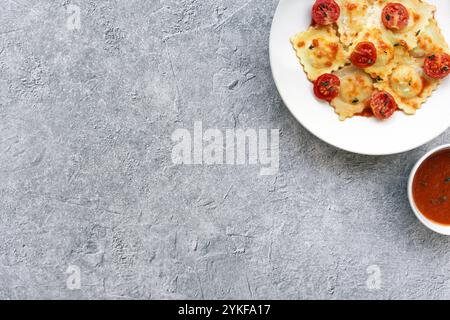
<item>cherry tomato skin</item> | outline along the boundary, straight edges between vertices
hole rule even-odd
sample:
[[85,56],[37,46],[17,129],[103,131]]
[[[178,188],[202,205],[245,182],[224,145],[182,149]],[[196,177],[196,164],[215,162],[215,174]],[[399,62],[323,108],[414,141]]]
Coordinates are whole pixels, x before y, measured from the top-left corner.
[[409,13],[407,9],[403,4],[399,3],[388,3],[384,8],[382,14],[382,19],[383,23],[387,29],[394,30],[394,31],[401,30],[408,26],[409,20]]
[[374,65],[377,60],[377,51],[375,45],[371,42],[359,42],[353,51],[350,57],[352,64],[359,68],[367,68]]
[[319,25],[329,25],[335,23],[339,19],[340,15],[340,8],[338,4],[333,0],[316,0],[316,1],[312,9],[312,17],[314,22]]
[[424,70],[425,74],[432,78],[437,79],[442,79],[450,74],[450,55],[443,53],[438,54],[434,54],[426,57],[424,65]]
[[314,92],[317,98],[328,101],[329,102],[339,95],[340,87],[340,79],[336,76],[332,74],[327,73],[320,76],[314,83]]
[[389,118],[394,114],[397,109],[398,111],[398,106],[393,96],[385,91],[375,91],[372,95],[370,102],[370,106],[375,117],[380,120],[385,120]]

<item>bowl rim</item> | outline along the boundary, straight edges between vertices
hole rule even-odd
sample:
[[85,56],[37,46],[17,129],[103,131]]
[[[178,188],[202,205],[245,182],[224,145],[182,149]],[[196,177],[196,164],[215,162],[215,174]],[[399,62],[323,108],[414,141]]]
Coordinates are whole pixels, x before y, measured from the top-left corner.
[[433,149],[428,152],[422,157],[418,161],[415,165],[410,174],[408,184],[408,196],[411,208],[420,222],[424,225],[429,229],[440,234],[450,236],[450,225],[446,226],[433,221],[425,217],[420,211],[417,207],[414,199],[413,192],[413,182],[418,170],[423,163],[428,159],[435,154],[439,152],[450,148],[450,144],[444,144]]

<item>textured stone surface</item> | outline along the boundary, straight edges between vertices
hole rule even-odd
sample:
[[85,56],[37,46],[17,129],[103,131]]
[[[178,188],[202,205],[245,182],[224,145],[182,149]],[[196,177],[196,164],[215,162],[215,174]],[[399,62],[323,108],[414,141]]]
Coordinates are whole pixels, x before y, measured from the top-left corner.
[[[277,0],[42,0],[3,0],[0,19],[0,298],[193,298],[328,298],[450,298],[450,240],[424,229],[410,211],[405,192],[407,177],[414,162],[428,149],[450,140],[448,132],[427,146],[405,154],[386,157],[359,156],[340,151],[318,140],[300,126],[284,106],[272,81],[268,59],[268,36]],[[192,128],[195,120],[213,128],[281,128],[280,170],[277,176],[260,176],[255,166],[176,166],[171,162],[172,132],[178,128]],[[70,264],[81,269],[81,290],[68,290],[66,270]],[[66,28],[73,4],[80,8],[80,30]],[[380,289],[367,285],[374,269],[380,271]]]

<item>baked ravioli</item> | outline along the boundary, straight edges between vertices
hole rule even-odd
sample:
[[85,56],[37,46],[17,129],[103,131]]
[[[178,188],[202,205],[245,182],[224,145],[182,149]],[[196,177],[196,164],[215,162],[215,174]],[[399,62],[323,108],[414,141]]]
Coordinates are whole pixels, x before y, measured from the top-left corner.
[[312,10],[312,24],[307,31],[298,34],[290,39],[308,79],[314,83],[314,94],[318,99],[328,102],[339,116],[341,121],[355,116],[373,116],[380,120],[386,120],[399,110],[409,115],[415,114],[450,73],[450,50],[434,16],[437,8],[423,0],[315,0]]
[[334,71],[345,65],[347,61],[343,45],[340,42],[336,32],[332,26],[320,27],[316,26],[312,26],[305,32],[300,33],[291,38],[291,42],[303,67],[307,75],[309,80],[314,81],[322,74]]
[[369,15],[369,9],[370,9],[368,0],[336,0],[340,7],[340,17],[337,22],[338,31],[342,42],[345,46],[351,45],[354,40],[360,31],[361,31],[365,28],[366,20]]
[[376,29],[372,29],[361,32],[355,40],[353,45],[350,47],[350,51],[353,51],[358,43],[365,41],[371,42],[375,46],[377,55],[376,62],[371,66],[363,69],[374,78],[383,79],[389,75],[403,57],[408,55],[407,49],[402,46],[396,45],[389,39],[388,35],[384,33],[381,29]]
[[[430,5],[420,0],[404,0],[400,1],[380,0],[368,0],[371,4],[367,19],[365,24],[366,28],[374,28],[378,29],[395,44],[399,44],[411,50],[417,46],[417,38],[430,22],[436,9],[435,6]],[[399,3],[404,6],[408,18],[405,22],[405,24],[401,29],[395,28],[390,29],[386,27],[385,22],[392,21],[399,19],[390,13],[385,11],[385,8],[391,3]]]
[[415,114],[416,112],[438,86],[440,82],[438,79],[432,79],[425,74],[423,67],[423,60],[411,57],[403,60],[401,64],[396,67],[386,81],[376,83],[375,86],[377,89],[389,92],[395,99],[398,105],[399,109],[403,110],[406,114]]
[[373,80],[369,75],[362,70],[353,66],[347,66],[333,73],[340,79],[341,87],[339,95],[331,101],[331,105],[335,108],[335,112],[339,115],[340,120],[344,120],[362,112],[368,107],[368,103],[374,89]]
[[432,19],[429,24],[426,28],[422,30],[418,37],[417,42],[417,47],[411,50],[411,56],[418,58],[423,58],[429,54],[447,52],[445,53],[450,53],[449,47],[435,19]]

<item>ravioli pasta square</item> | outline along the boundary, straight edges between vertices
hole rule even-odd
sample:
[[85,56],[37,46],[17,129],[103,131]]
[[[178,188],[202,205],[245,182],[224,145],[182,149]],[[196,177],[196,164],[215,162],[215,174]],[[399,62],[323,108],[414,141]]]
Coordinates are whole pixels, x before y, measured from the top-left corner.
[[363,112],[367,108],[369,100],[374,90],[373,83],[373,79],[366,73],[360,69],[353,66],[347,66],[333,73],[340,79],[341,85],[341,89],[339,95],[331,101],[331,105],[335,108],[335,112],[339,115],[341,121]]
[[389,92],[395,99],[399,108],[407,114],[415,114],[417,109],[421,108],[421,105],[431,96],[433,91],[437,88],[440,82],[439,80],[428,77],[423,70],[423,61],[410,57],[404,60],[403,63],[396,67],[393,72],[386,81],[374,84],[377,89]]
[[369,5],[368,0],[336,0],[340,7],[340,17],[337,22],[338,30],[342,43],[346,46],[350,46],[360,31],[364,29],[369,12]]
[[340,42],[335,30],[330,26],[326,27],[311,27],[305,32],[300,33],[291,38],[291,42],[295,49],[298,57],[307,75],[309,80],[314,81],[322,74],[334,71],[345,65],[347,61],[345,50]]
[[[408,10],[411,18],[407,26],[404,30],[394,32],[389,30],[387,31],[391,37],[393,37],[394,41],[398,42],[402,44],[406,44],[409,49],[411,49],[417,46],[417,37],[421,32],[430,22],[433,17],[436,10],[435,6],[426,3],[420,0],[403,0],[402,3]],[[386,3],[389,1],[385,0],[384,2]]]
[[[435,6],[427,4],[421,0],[403,0],[399,2],[407,9],[409,16],[408,24],[402,29],[393,31],[386,28],[380,18],[382,16],[384,7],[389,3],[393,2],[390,0],[369,0],[371,5],[365,25],[365,28],[375,28],[379,30],[394,43],[399,44],[409,49],[414,49],[417,45],[417,37],[427,26],[434,15],[436,9]],[[385,14],[387,19],[395,19],[388,14]]]
[[411,51],[411,55],[417,58],[422,58],[430,54],[441,53],[445,52],[446,53],[450,53],[449,47],[444,38],[438,25],[436,20],[432,19],[429,25],[422,31],[418,37],[418,43],[416,48]]
[[371,29],[360,33],[354,44],[349,51],[353,51],[355,46],[360,42],[369,41],[374,44],[377,52],[377,59],[375,64],[370,67],[363,69],[374,78],[378,78],[385,79],[399,63],[408,53],[404,47],[400,46],[395,46],[386,35],[379,29]]

